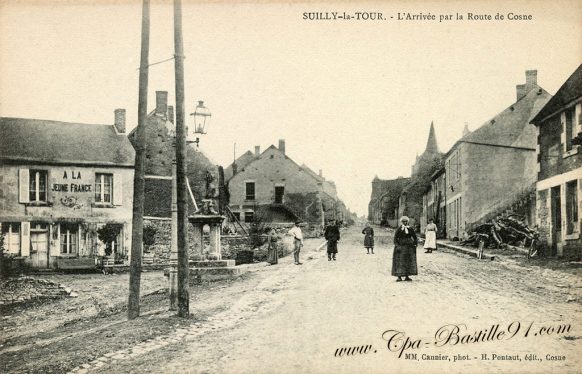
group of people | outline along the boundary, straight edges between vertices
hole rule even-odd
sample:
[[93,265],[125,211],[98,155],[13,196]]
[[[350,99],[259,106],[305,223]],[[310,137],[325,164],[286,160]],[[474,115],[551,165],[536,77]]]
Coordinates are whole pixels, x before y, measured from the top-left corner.
[[[416,254],[416,250],[418,243],[418,239],[413,228],[409,226],[410,219],[404,215],[400,220],[400,225],[396,230],[394,234],[394,247],[391,275],[397,277],[396,281],[412,281],[410,276],[418,274]],[[324,236],[327,241],[327,249],[328,261],[336,261],[338,251],[337,244],[340,239],[340,232],[338,222],[332,221],[325,227]],[[300,225],[300,221],[297,221],[287,234],[293,236],[294,242],[294,261],[295,265],[302,265],[299,259],[299,255],[303,244],[303,235]],[[436,248],[436,235],[437,227],[431,218],[426,227],[424,248],[426,253],[432,253]],[[367,250],[367,254],[374,254],[374,230],[367,222],[362,232],[364,235],[364,246]],[[268,262],[273,265],[278,262],[278,252],[276,247],[272,229],[270,229],[267,239],[268,247]]]
[[[391,274],[396,277],[396,282],[405,281],[412,281],[410,275],[418,275],[416,252],[416,248],[418,244],[418,239],[414,230],[409,225],[409,217],[403,216],[400,221],[400,225],[396,230],[394,236],[394,244],[395,244],[392,261],[392,267]],[[437,227],[431,218],[426,228],[424,249],[426,253],[432,253],[436,248],[436,235]],[[364,241],[364,246],[367,250],[367,254],[374,254],[374,229],[367,223],[361,234],[365,234]]]

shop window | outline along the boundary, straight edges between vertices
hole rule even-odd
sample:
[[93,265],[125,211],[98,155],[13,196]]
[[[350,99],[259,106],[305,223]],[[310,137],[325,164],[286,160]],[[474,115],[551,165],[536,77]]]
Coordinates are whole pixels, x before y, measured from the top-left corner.
[[78,251],[78,236],[79,230],[78,225],[66,224],[60,224],[60,238],[61,254],[76,254]]
[[6,253],[18,255],[20,254],[20,223],[1,223],[1,231],[4,238],[4,248]]
[[255,182],[245,182],[245,196],[246,200],[255,200]]
[[95,192],[95,201],[98,203],[112,203],[113,180],[113,176],[114,175],[110,174],[96,173]]
[[577,184],[577,180],[574,180],[566,183],[566,221],[566,234],[569,235],[574,233],[578,231],[578,213]]
[[30,170],[29,179],[29,202],[47,202],[47,170]]

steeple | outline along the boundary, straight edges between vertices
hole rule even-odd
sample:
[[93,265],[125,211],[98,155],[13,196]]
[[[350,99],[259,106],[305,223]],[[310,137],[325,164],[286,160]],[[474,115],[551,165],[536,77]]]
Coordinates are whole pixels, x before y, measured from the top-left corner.
[[431,121],[431,126],[430,128],[429,135],[426,148],[424,153],[438,153],[439,151],[436,139],[435,131],[434,127],[434,123],[435,122]]

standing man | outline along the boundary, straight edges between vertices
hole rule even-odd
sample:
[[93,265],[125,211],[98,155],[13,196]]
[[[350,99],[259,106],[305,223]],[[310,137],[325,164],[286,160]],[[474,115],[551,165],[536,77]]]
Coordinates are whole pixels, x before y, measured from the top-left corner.
[[334,220],[332,220],[325,230],[324,236],[327,241],[327,245],[328,261],[336,260],[337,248],[337,243],[340,239],[340,235],[339,228]]
[[302,264],[299,260],[299,255],[301,248],[303,245],[303,235],[301,230],[299,226],[300,225],[300,221],[296,221],[294,227],[289,230],[288,235],[292,235],[294,238],[294,255],[295,265],[302,265]]

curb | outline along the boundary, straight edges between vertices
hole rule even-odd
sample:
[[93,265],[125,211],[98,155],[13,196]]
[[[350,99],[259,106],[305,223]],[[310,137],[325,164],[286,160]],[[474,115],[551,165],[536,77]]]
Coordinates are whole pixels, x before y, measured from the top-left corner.
[[[478,250],[463,247],[449,244],[450,243],[438,242],[437,240],[437,245],[451,250],[477,258],[479,257],[478,254]],[[486,254],[482,254],[482,259],[490,260],[494,260],[495,256]]]

